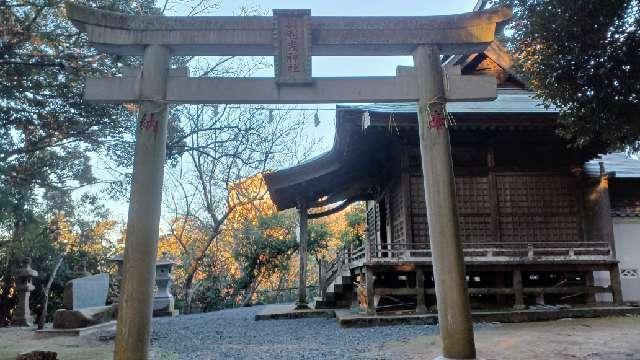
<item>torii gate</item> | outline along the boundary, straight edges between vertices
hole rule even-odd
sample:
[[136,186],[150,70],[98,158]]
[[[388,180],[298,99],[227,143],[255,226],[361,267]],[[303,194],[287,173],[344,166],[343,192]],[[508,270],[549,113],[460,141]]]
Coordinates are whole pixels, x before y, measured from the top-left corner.
[[[463,257],[459,235],[450,145],[445,106],[446,101],[486,101],[496,98],[496,79],[488,76],[461,76],[459,68],[448,67],[443,71],[440,54],[467,54],[482,51],[494,40],[496,25],[510,18],[511,10],[502,8],[457,15],[420,17],[312,17],[309,10],[273,10],[273,16],[229,17],[188,17],[132,16],[89,8],[67,3],[68,16],[97,49],[113,54],[143,56],[143,69],[134,76],[88,80],[84,100],[98,102],[136,102],[140,104],[124,263],[124,275],[118,319],[115,360],[148,358],[156,252],[158,239],[166,140],[167,103],[248,103],[271,104],[361,102],[418,102],[419,134],[440,329],[444,358],[471,359],[476,357]],[[184,71],[169,70],[170,55],[243,56],[275,56],[275,78],[189,78]],[[311,70],[312,55],[333,56],[362,55],[414,55],[413,71],[399,71],[396,77],[356,78],[313,78]],[[302,236],[301,247],[307,242]]]

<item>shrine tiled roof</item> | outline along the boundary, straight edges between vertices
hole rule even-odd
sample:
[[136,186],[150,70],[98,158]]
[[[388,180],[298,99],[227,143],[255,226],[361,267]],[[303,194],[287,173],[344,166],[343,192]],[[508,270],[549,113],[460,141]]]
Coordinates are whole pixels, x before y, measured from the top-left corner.
[[592,177],[597,177],[600,173],[600,169],[599,162],[603,162],[604,170],[608,173],[613,172],[615,175],[610,186],[611,206],[611,215],[617,217],[640,217],[640,159],[626,154],[618,152],[605,155],[599,157],[586,163],[584,167],[586,175]]
[[[446,105],[449,112],[454,113],[510,113],[527,114],[531,113],[540,114],[554,114],[558,112],[556,108],[551,107],[547,108],[538,100],[534,98],[533,93],[527,90],[507,89],[499,89],[496,100],[492,101],[468,102],[451,102]],[[416,113],[416,103],[379,103],[377,104],[347,105],[339,105],[336,109],[354,110],[358,110],[381,113]]]
[[600,172],[599,166],[599,162],[604,162],[604,167],[606,172],[615,172],[615,178],[640,178],[640,159],[629,156],[625,153],[618,152],[604,155],[598,158],[585,163],[585,171],[588,177],[598,177]]

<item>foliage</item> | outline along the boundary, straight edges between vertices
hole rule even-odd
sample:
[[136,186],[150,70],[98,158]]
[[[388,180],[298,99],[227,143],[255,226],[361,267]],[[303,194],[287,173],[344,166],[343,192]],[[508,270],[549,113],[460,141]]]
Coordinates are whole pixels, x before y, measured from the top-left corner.
[[[64,214],[65,219],[74,221],[68,232],[87,230],[102,216],[97,197],[89,193],[77,194],[79,190],[98,181],[93,174],[90,155],[104,148],[108,142],[120,139],[133,122],[133,116],[121,107],[92,105],[81,101],[86,77],[118,74],[120,66],[127,64],[126,59],[95,53],[89,46],[86,39],[65,17],[64,2],[60,0],[41,0],[23,1],[11,0],[1,2],[0,81],[3,85],[0,89],[0,274],[3,295],[11,293],[12,273],[18,261],[25,256],[33,257],[33,267],[41,272],[43,280],[61,253],[67,250],[70,255],[61,268],[61,280],[68,271],[67,267],[75,265],[70,260],[86,256],[90,267],[96,267],[102,255],[94,258],[96,249],[105,250],[102,246],[88,249],[83,246],[85,239],[102,237],[96,233],[76,233],[78,248],[69,248],[52,237],[56,232],[49,231],[50,224]],[[135,4],[124,0],[85,0],[88,5],[130,13],[153,12],[152,2],[142,1]],[[62,284],[55,282],[54,293],[61,294],[58,288]],[[2,314],[6,319],[9,309],[5,307]],[[80,211],[91,209],[91,217]],[[76,204],[84,204],[79,210]]]
[[[33,267],[44,275],[43,282],[62,253],[64,261],[53,285],[51,307],[59,304],[63,283],[70,278],[80,259],[85,259],[91,271],[107,269],[106,258],[115,252],[113,229],[116,223],[106,221],[108,215],[101,206],[99,196],[81,192],[95,184],[110,183],[117,194],[125,196],[132,163],[134,116],[135,106],[108,106],[87,104],[81,101],[85,78],[118,75],[124,65],[139,65],[139,60],[96,53],[88,44],[86,38],[67,21],[62,0],[3,1],[0,44],[0,104],[2,111],[0,134],[0,263],[0,296],[11,296],[14,263],[26,255],[34,256]],[[161,236],[159,252],[167,251],[179,261],[176,271],[176,283],[188,307],[194,295],[206,308],[214,309],[233,301],[243,265],[234,256],[236,234],[248,222],[258,225],[258,218],[275,212],[261,177],[254,180],[248,176],[294,163],[307,156],[309,148],[299,146],[306,113],[293,114],[289,108],[279,108],[274,112],[261,106],[184,105],[171,108],[167,152],[168,162],[165,203],[170,231]],[[173,57],[173,66],[188,66],[194,76],[246,76],[268,64],[262,59]],[[92,6],[132,14],[158,14],[175,6],[191,7],[189,15],[201,14],[217,8],[213,1],[165,2],[162,9],[155,9],[155,1],[90,0],[82,2]],[[92,165],[106,152],[115,163],[110,164],[122,178],[106,180],[94,175]],[[64,224],[65,232],[71,240],[62,241],[47,230],[54,219],[57,225]],[[264,283],[274,280],[266,275],[273,272],[260,270]],[[281,274],[289,273],[288,264],[280,263]],[[278,275],[279,283],[288,277]]]
[[589,147],[597,152],[623,149],[640,150],[640,124],[637,120],[637,115],[640,111],[640,63],[638,59],[640,46],[640,3],[636,0],[589,0],[577,1],[555,0],[500,0],[492,3],[511,4],[514,10],[514,19],[507,32],[507,42],[514,53],[518,67],[528,78],[531,87],[544,102],[561,110],[560,122],[562,135],[570,139],[577,147]]
[[354,204],[353,204],[345,211],[346,227],[340,231],[339,235],[343,247],[353,246],[358,247],[362,245],[364,241],[365,230],[366,226],[366,208],[364,202],[359,202]]
[[[364,237],[366,221],[366,211],[364,202],[356,202],[340,212],[312,221],[309,226],[310,236],[310,253],[314,254],[319,259],[330,260],[335,257],[335,252],[340,249],[351,246],[357,247],[362,245]],[[320,242],[319,247],[317,251],[311,252],[311,245],[315,242]],[[314,237],[322,238],[322,241],[315,241]]]
[[0,250],[0,323],[5,325],[10,319],[10,311],[16,303],[12,274],[20,267],[21,260],[28,255],[32,260],[32,268],[38,272],[38,277],[33,281],[36,287],[31,297],[31,309],[37,314],[41,312],[40,304],[43,295],[42,291],[60,257],[63,257],[62,265],[53,280],[48,306],[48,314],[61,306],[64,287],[65,283],[77,276],[78,271],[85,270],[94,273],[107,271],[111,268],[107,259],[115,253],[115,245],[110,240],[112,231],[116,228],[116,222],[97,220],[92,223],[83,222],[83,227],[74,224],[60,212],[47,221],[41,216],[30,218],[20,242],[10,242]]
[[[199,215],[189,205],[186,212],[170,220],[169,225],[170,233],[161,238],[159,252],[167,252],[180,261],[175,272],[175,284],[184,300],[187,312],[190,307],[192,298],[196,297],[205,309],[213,309],[233,301],[232,297],[236,294],[233,287],[240,275],[240,270],[233,255],[233,249],[235,245],[235,235],[248,222],[257,223],[259,217],[275,214],[275,207],[269,198],[262,176],[256,175],[236,182],[227,188],[228,198],[224,209],[214,209],[224,211],[219,219]],[[183,190],[183,197],[172,199],[174,213],[178,212],[179,206],[184,204],[177,201],[189,200],[185,186],[180,188]],[[204,295],[218,294],[221,298],[216,299],[208,298]],[[209,214],[206,209],[203,214]],[[219,196],[213,194],[207,196]]]
[[[261,174],[269,169],[288,165],[299,155],[304,153],[299,144],[306,114],[295,114],[288,108],[269,110],[261,106],[232,106],[208,105],[190,106],[184,105],[174,109],[176,124],[181,130],[182,135],[178,138],[183,144],[173,160],[174,167],[168,170],[165,188],[165,206],[168,210],[172,238],[178,246],[178,256],[183,260],[181,267],[185,273],[180,292],[184,297],[187,312],[195,292],[208,271],[219,273],[208,278],[215,279],[238,278],[239,268],[231,255],[233,246],[235,230],[247,221],[255,221],[260,216],[268,215],[276,210],[268,197],[268,193]],[[193,59],[185,63],[197,74],[204,76],[244,76],[265,65],[259,60],[254,61],[232,58],[216,58],[212,59]],[[203,236],[196,247],[188,247],[180,242],[181,232],[176,232],[175,219],[193,223]]]
[[[259,217],[257,223],[249,221],[235,235],[234,257],[241,266],[241,276],[237,285],[238,290],[249,290],[247,295],[252,295],[258,287],[261,280],[273,274],[282,268],[289,260],[298,247],[295,237],[295,221],[287,214],[280,213],[271,216]],[[250,296],[245,296],[245,304]]]
[[329,240],[331,236],[330,230],[326,223],[318,222],[310,222],[308,225],[308,245],[307,251],[309,255],[319,258],[328,250],[329,244]]
[[[97,53],[89,47],[86,39],[65,17],[64,2],[60,0],[43,0],[21,1],[9,0],[2,8],[2,40],[0,44],[0,81],[4,84],[0,90],[0,105],[2,109],[0,132],[0,190],[3,200],[3,206],[13,217],[15,237],[19,237],[28,211],[32,211],[38,195],[44,193],[44,200],[69,213],[73,210],[71,195],[74,190],[97,181],[92,172],[90,153],[103,149],[108,142],[121,138],[133,120],[133,115],[120,106],[94,105],[81,101],[86,77],[117,74],[125,59]],[[128,13],[153,12],[152,2],[145,1],[132,4],[128,1],[86,0],[89,5]]]

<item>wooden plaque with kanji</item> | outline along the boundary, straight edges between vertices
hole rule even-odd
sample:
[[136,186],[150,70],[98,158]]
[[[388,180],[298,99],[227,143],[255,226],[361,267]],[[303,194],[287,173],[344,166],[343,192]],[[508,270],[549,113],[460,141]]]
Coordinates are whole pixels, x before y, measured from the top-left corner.
[[304,85],[312,83],[311,60],[311,37],[310,10],[274,10],[275,23],[274,36],[276,51],[274,63],[275,69],[276,80],[279,85]]

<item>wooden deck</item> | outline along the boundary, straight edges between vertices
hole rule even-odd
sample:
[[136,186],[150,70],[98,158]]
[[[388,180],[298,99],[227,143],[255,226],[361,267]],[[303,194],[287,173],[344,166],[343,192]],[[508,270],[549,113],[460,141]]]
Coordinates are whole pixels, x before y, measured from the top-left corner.
[[[534,242],[527,243],[507,242],[501,243],[476,243],[462,244],[466,264],[542,264],[565,263],[569,264],[588,263],[614,263],[615,259],[610,245],[605,242]],[[368,250],[364,246],[342,250],[344,255],[348,260],[351,269],[360,267],[364,265],[394,265],[411,263],[422,264],[431,264],[432,256],[429,243],[391,243],[387,244],[374,244]]]

